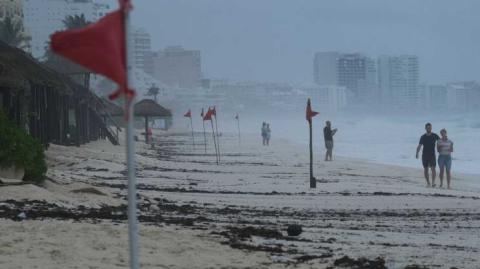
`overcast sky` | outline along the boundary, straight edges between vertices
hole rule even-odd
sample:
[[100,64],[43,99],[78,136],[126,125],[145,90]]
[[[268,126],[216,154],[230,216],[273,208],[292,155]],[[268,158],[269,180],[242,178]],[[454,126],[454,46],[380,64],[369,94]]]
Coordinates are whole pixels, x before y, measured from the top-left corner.
[[203,72],[206,77],[242,80],[297,82],[312,82],[312,63],[314,52],[321,51],[362,52],[373,57],[382,54],[415,54],[420,57],[421,82],[436,83],[459,80],[480,80],[480,1],[476,0],[334,0],[328,1],[316,0],[134,0],[133,24],[144,28],[152,35],[152,48],[157,50],[169,45],[180,45],[190,49],[201,50]]

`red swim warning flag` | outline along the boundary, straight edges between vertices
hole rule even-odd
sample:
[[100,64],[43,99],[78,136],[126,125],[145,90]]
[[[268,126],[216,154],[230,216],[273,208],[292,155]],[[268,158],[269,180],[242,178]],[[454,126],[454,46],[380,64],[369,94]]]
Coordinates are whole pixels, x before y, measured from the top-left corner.
[[119,85],[119,89],[109,96],[112,100],[124,94],[131,99],[136,92],[128,88],[127,81],[126,50],[126,42],[125,19],[126,14],[131,8],[130,0],[120,0],[120,9],[106,15],[98,21],[80,29],[74,29],[54,33],[51,37],[51,47],[52,51],[69,59],[76,63],[85,67],[96,73],[104,75],[115,82]]
[[207,112],[204,116],[203,119],[204,121],[211,120],[212,120],[213,111],[210,107]]
[[307,102],[306,113],[306,120],[309,122],[311,122],[312,118],[317,115],[319,114],[319,113],[312,110],[311,107],[311,103],[309,98]]

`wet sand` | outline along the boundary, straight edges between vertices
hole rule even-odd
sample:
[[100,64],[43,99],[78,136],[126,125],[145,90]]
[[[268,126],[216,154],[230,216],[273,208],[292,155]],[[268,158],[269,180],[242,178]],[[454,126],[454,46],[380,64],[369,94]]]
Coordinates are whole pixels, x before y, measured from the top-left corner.
[[[143,268],[354,268],[404,268],[409,265],[413,268],[480,268],[480,186],[476,176],[454,175],[453,190],[426,188],[421,170],[376,164],[340,157],[331,162],[322,162],[322,151],[315,155],[315,175],[317,179],[317,189],[309,189],[308,162],[308,149],[285,140],[272,140],[272,147],[262,147],[255,137],[244,136],[240,146],[234,136],[225,135],[221,139],[222,160],[220,165],[216,165],[213,147],[209,145],[206,155],[202,144],[193,149],[187,133],[157,133],[153,147],[137,142],[137,159],[141,260]],[[77,149],[52,145],[47,153],[50,165],[49,178],[43,187],[29,185],[0,187],[0,268],[128,268],[126,221],[126,180],[124,148],[112,146],[102,140]],[[298,236],[287,236],[287,226],[301,224],[304,232]],[[197,143],[204,135],[198,134]]]

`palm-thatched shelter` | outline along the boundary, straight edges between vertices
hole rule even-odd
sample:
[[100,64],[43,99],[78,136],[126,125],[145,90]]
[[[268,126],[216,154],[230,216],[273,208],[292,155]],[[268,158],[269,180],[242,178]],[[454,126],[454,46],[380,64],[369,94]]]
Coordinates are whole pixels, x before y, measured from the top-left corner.
[[69,77],[56,72],[37,61],[23,51],[0,42],[0,109],[4,110],[9,118],[20,127],[24,129],[43,143],[47,144],[51,142],[66,145],[72,144],[79,145],[100,138],[108,137],[113,144],[118,144],[118,140],[108,128],[99,113],[103,108],[97,97],[86,88],[75,82]]
[[163,107],[157,103],[153,100],[149,99],[145,99],[135,104],[134,109],[134,117],[140,117],[144,118],[145,122],[145,140],[148,144],[148,138],[149,120],[160,119],[165,120],[165,129],[167,129],[171,126],[172,122],[172,115],[171,111]]

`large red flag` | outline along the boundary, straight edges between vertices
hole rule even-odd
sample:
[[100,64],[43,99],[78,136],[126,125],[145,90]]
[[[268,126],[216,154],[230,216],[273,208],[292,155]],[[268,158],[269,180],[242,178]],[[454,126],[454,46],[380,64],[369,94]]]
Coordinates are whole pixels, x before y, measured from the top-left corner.
[[185,117],[191,118],[191,111],[190,108],[186,114],[184,114],[184,118]]
[[212,120],[213,111],[210,107],[204,116],[203,119],[204,121],[208,120]]
[[319,114],[319,113],[312,110],[311,107],[310,99],[309,98],[307,102],[306,113],[306,120],[309,122],[311,122],[312,118],[318,114]]
[[97,73],[104,75],[118,84],[120,88],[109,96],[112,100],[125,93],[130,98],[134,96],[135,92],[129,89],[127,83],[126,48],[125,14],[131,9],[131,4],[130,0],[119,0],[121,6],[118,10],[108,14],[97,22],[91,24],[84,28],[70,30],[54,33],[51,38],[51,50]]

